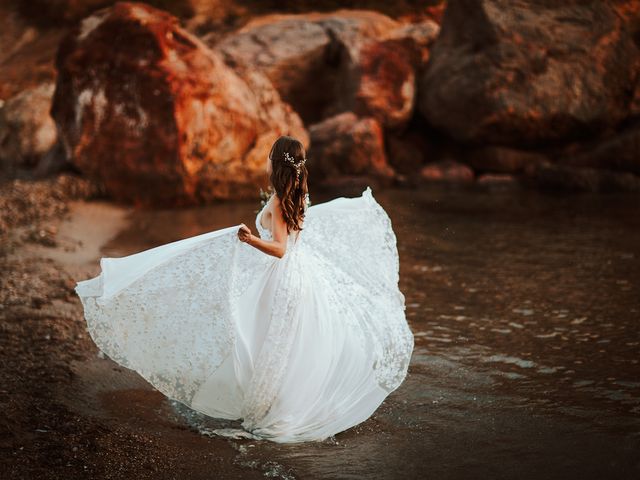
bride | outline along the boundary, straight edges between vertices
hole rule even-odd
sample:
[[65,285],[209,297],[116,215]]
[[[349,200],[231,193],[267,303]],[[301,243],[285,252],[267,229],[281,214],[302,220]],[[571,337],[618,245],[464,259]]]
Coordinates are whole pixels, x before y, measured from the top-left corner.
[[255,219],[258,237],[244,223],[184,239],[121,258],[102,258],[100,276],[76,283],[90,333],[97,346],[114,361],[136,371],[163,394],[211,417],[239,420],[247,437],[282,442],[320,441],[366,420],[405,379],[415,340],[404,316],[404,297],[398,287],[399,263],[395,235],[388,215],[374,199],[369,187],[357,198],[341,197],[309,207],[305,151],[299,140],[283,135],[273,144],[266,167],[274,193]]

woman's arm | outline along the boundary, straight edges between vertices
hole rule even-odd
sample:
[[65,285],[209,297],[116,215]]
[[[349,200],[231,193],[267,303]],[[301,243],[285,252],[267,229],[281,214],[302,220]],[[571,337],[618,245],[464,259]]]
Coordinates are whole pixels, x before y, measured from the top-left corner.
[[286,252],[287,242],[288,237],[286,223],[283,218],[279,199],[276,196],[272,205],[272,231],[273,241],[265,240],[253,235],[249,227],[243,224],[237,233],[240,240],[250,245],[267,254],[278,258],[282,258]]

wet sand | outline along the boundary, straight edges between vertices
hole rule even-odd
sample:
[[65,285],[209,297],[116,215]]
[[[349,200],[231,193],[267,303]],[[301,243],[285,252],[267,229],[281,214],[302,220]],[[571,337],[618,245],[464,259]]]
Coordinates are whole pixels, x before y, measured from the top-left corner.
[[[127,209],[103,202],[64,201],[65,206],[45,212],[48,200],[45,187],[30,199],[32,209],[26,208],[2,238],[0,308],[2,335],[0,339],[1,382],[0,397],[0,479],[51,478],[195,478],[263,478],[261,466],[249,469],[237,464],[238,449],[226,440],[209,438],[194,432],[184,419],[177,417],[164,397],[154,390],[134,373],[120,368],[109,360],[101,359],[86,330],[79,300],[74,290],[76,280],[91,277],[99,272],[98,255],[104,244],[126,223]],[[41,212],[31,216],[30,210]]]
[[14,239],[9,253],[3,256],[2,337],[2,478],[320,478],[637,478],[640,474],[640,390],[637,361],[640,239],[637,198],[585,197],[567,199],[509,192],[488,194],[444,189],[425,193],[392,190],[373,194],[393,217],[401,258],[401,287],[407,298],[407,313],[417,341],[407,381],[365,422],[324,442],[293,445],[210,437],[205,433],[234,423],[205,418],[164,398],[136,374],[100,356],[85,330],[80,303],[73,290],[76,281],[98,274],[98,256],[120,256],[195,234],[241,222],[252,225],[256,204],[240,203],[176,211],[138,212],[101,202],[69,202],[69,217],[50,220],[57,241],[50,247]]

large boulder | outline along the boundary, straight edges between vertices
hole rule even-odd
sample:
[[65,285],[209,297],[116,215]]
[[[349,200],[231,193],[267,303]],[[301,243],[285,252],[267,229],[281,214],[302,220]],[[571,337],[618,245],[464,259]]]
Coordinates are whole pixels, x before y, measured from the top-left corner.
[[369,41],[383,38],[390,32],[400,27],[399,23],[384,15],[372,11],[340,10],[332,13],[314,13],[294,15],[269,15],[255,19],[237,32],[216,43],[215,48],[222,52],[228,60],[246,64],[265,73],[285,100],[291,104],[307,123],[313,123],[350,109],[353,104],[358,85],[345,81],[353,76],[354,64],[358,62],[360,49]]
[[393,169],[388,165],[385,154],[383,130],[375,119],[369,117],[359,118],[352,112],[344,112],[309,127],[311,142],[309,154],[309,169],[314,180],[325,181],[337,176],[346,175],[360,175],[391,178],[394,174]]
[[[450,0],[444,15],[441,34],[433,45],[428,66],[419,82],[419,109],[432,125],[461,142],[496,143],[518,146],[533,146],[560,140],[584,138],[616,125],[627,116],[639,69],[639,54],[628,20],[617,12],[611,2],[573,0],[562,2],[527,0],[516,2],[505,0]],[[639,15],[636,7],[631,17]]]
[[345,99],[345,107],[351,109],[361,116],[371,116],[377,119],[383,126],[391,128],[400,128],[407,124],[412,116],[416,97],[415,73],[411,58],[408,50],[403,48],[402,43],[394,40],[388,41],[370,41],[358,49],[352,64],[347,84],[354,93]]
[[[37,26],[44,28],[49,28],[72,24],[88,16],[99,8],[106,7],[118,2],[118,0],[31,0],[27,1],[21,0],[3,0],[9,4],[14,3],[21,15]],[[196,11],[200,3],[206,3],[207,0],[147,0],[145,3],[162,9],[182,18],[192,16]]]
[[475,171],[483,172],[504,173],[521,173],[528,167],[532,165],[537,165],[549,161],[549,156],[543,153],[518,149],[509,147],[492,145],[484,147],[475,148],[465,153],[465,159],[468,164],[473,167]]
[[589,167],[603,169],[609,169],[614,171],[631,172],[640,176],[640,125],[636,124],[606,137],[588,142],[582,142],[575,151],[557,155],[558,162],[566,166]]
[[591,192],[618,192],[622,191],[633,192],[640,192],[640,176],[627,172],[619,172],[588,167],[569,166],[551,163],[542,163],[527,167],[522,177],[523,183],[542,189],[549,190]]
[[55,146],[57,138],[56,126],[49,113],[54,89],[54,83],[45,83],[37,87],[27,89],[6,101],[0,109],[0,166],[3,170],[12,172],[20,168],[31,168],[36,166]]
[[[0,99],[7,100],[26,90],[38,87],[44,83],[53,82],[55,78],[55,71],[53,64],[56,48],[63,35],[61,28],[55,28],[40,30],[32,25],[30,20],[23,17],[10,2],[1,1],[0,6],[0,17],[1,21],[0,38]],[[31,2],[22,2],[26,4]]]
[[345,65],[346,74],[342,84],[344,85],[343,94],[338,98],[343,109],[352,111],[361,116],[372,116],[387,130],[402,131],[409,123],[413,115],[417,95],[416,80],[416,72],[420,72],[428,61],[430,47],[439,34],[439,26],[430,19],[417,23],[404,25],[386,32],[377,39],[364,39],[353,46],[349,51],[348,61]]
[[281,134],[292,134],[308,144],[308,138],[300,119],[265,80],[247,73],[237,74],[215,53],[195,37],[181,28],[177,18],[141,3],[120,2],[110,8],[97,11],[82,21],[61,43],[56,60],[58,75],[52,110],[68,156],[77,167],[91,177],[101,181],[114,199],[141,204],[192,204],[216,199],[254,196],[257,185],[264,184],[264,165],[272,142]]
[[299,114],[308,122],[317,120],[324,115],[323,110],[333,96],[336,82],[337,62],[330,57],[337,55],[331,53],[332,39],[321,26],[309,21],[286,19],[276,22],[243,29],[227,38],[216,46],[230,65],[243,65],[266,74],[286,102],[291,103]]
[[373,116],[386,128],[403,128],[412,116],[416,98],[415,73],[428,59],[428,52],[439,31],[439,26],[429,19],[412,24],[403,25],[379,13],[361,10],[340,10],[335,12],[292,15],[270,15],[258,18],[236,32],[215,43],[215,47],[224,54],[228,61],[244,63],[263,72],[269,77],[285,100],[291,103],[307,123],[314,123],[346,111],[352,111],[361,116]]

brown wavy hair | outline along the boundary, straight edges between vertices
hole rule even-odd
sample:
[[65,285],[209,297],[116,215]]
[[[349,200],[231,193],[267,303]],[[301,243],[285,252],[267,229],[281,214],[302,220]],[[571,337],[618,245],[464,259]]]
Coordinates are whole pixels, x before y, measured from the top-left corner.
[[308,188],[307,184],[308,174],[306,165],[301,165],[299,176],[294,165],[285,160],[285,152],[291,156],[296,164],[307,158],[304,147],[300,141],[290,136],[281,136],[274,143],[269,154],[272,164],[272,169],[270,177],[270,181],[281,203],[283,217],[287,225],[287,232],[294,230],[302,230],[300,224],[305,215],[305,205]]

